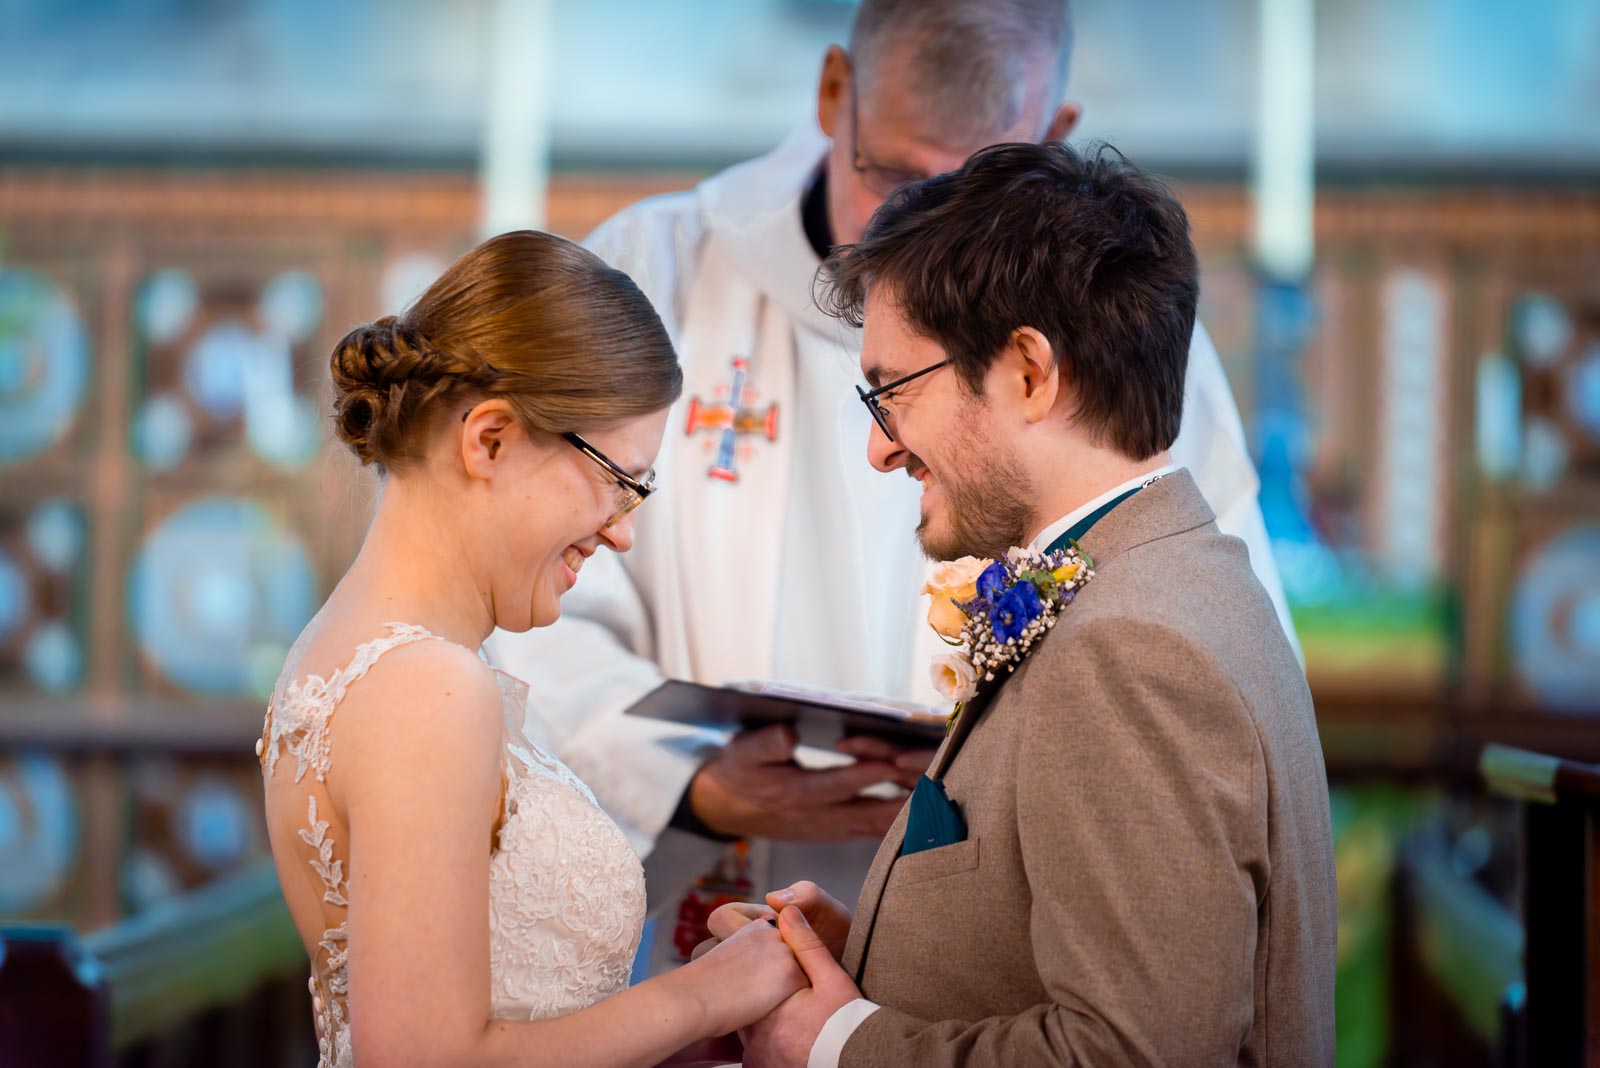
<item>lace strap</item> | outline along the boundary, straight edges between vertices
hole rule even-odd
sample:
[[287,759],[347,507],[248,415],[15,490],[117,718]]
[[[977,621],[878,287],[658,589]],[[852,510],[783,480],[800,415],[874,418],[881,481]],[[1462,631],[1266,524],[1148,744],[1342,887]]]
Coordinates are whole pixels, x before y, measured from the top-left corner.
[[370,640],[359,647],[349,663],[331,678],[329,690],[335,704],[341,701],[349,687],[364,677],[383,655],[396,648],[424,640],[445,640],[418,625],[396,622],[388,622],[389,634]]
[[330,743],[328,726],[334,712],[344,698],[349,687],[364,677],[384,654],[396,648],[425,640],[444,640],[421,626],[390,621],[387,634],[370,640],[359,646],[350,661],[327,678],[311,675],[285,688],[281,701],[276,698],[269,704],[264,740],[258,751],[269,776],[273,773],[281,745],[286,745],[297,760],[295,783],[300,782],[308,769],[314,769],[319,781],[324,780],[331,765]]

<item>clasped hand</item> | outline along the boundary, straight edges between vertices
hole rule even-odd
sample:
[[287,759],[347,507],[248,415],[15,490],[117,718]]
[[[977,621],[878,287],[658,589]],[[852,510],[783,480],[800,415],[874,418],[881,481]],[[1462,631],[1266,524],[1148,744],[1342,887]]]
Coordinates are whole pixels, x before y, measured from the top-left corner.
[[821,1028],[840,1007],[861,996],[858,989],[840,964],[852,920],[848,909],[808,880],[766,895],[767,904],[733,903],[715,910],[707,922],[713,937],[696,948],[692,956],[696,961],[753,923],[774,924],[805,977],[806,985],[783,999],[763,1018],[740,1029],[747,1068],[804,1068]]

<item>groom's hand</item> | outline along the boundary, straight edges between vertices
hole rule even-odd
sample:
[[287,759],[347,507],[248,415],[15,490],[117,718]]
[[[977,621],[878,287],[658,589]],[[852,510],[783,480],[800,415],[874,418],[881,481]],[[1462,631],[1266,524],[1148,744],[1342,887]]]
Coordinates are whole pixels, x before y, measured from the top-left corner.
[[791,905],[800,909],[812,930],[828,949],[835,960],[842,959],[853,919],[849,909],[810,880],[802,880],[782,889],[769,892],[766,896],[767,905],[749,902],[732,902],[721,906],[711,913],[706,923],[711,937],[696,947],[691,955],[691,960],[697,959],[749,923],[758,921],[775,922],[781,910]]
[[845,767],[816,770],[803,769],[792,761],[797,739],[791,728],[779,725],[737,734],[697,772],[689,787],[689,802],[699,820],[721,835],[800,841],[837,842],[885,835],[905,801],[858,798],[860,791],[879,782],[899,780],[905,773],[889,761],[864,759]]
[[838,1009],[861,996],[860,992],[797,907],[789,906],[779,915],[779,931],[809,980],[811,986],[792,995],[763,1020],[739,1032],[745,1054],[744,1063],[749,1068],[805,1068],[813,1045],[826,1022]]
[[853,919],[850,909],[809,880],[802,880],[786,888],[768,893],[765,898],[772,915],[791,905],[800,909],[816,936],[822,940],[835,960],[842,959]]

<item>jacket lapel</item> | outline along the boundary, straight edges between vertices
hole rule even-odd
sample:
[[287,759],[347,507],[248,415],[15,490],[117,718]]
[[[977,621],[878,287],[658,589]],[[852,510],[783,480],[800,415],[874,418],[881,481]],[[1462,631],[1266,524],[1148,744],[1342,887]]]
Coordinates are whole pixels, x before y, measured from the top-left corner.
[[938,751],[927,773],[929,778],[942,779],[979,718],[1009,677],[1009,673],[999,677],[964,706]]
[[898,857],[903,844],[909,805],[902,810],[880,846],[867,875],[855,912],[841,963],[854,982],[859,985],[872,927],[890,870]]
[[1200,527],[1215,520],[1215,516],[1187,469],[1179,469],[1128,497],[1097,521],[1079,540],[1080,548],[1093,560],[1096,570],[1123,553],[1144,544]]
[[[860,974],[870,942],[872,928],[890,872],[903,847],[909,810],[909,802],[902,810],[880,846],[863,887],[854,916],[842,963],[855,982],[860,983]],[[1002,676],[967,705],[937,751],[927,774],[932,778],[942,778],[979,719],[1006,680]]]

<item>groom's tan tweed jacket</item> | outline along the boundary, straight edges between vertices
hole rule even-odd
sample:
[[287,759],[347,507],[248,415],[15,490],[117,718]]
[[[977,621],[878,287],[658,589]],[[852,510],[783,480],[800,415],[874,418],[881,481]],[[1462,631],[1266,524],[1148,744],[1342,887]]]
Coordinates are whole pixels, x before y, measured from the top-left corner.
[[1222,535],[1188,472],[1178,472],[1135,494],[1100,521],[1080,542],[1098,572],[1014,676],[948,737],[935,763],[969,827],[964,842],[899,858],[905,811],[880,848],[857,909],[843,963],[868,997],[884,1006],[863,1022],[843,1048],[844,1066],[1037,1065],[1332,1065],[1336,895],[1326,779],[1306,680],[1239,540]]

